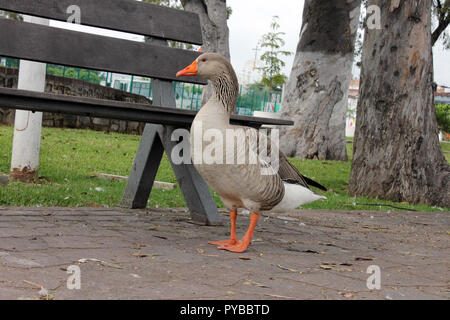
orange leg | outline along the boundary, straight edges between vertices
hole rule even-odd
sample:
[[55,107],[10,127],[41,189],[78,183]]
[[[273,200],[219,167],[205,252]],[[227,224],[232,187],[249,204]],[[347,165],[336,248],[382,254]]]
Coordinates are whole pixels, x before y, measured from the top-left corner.
[[226,245],[219,247],[219,249],[226,250],[239,253],[246,251],[246,250],[251,243],[253,236],[254,231],[256,227],[257,223],[259,219],[259,214],[254,212],[251,216],[251,221],[248,230],[242,239],[241,242],[234,245]]
[[231,227],[230,238],[229,240],[221,241],[213,241],[209,242],[209,244],[221,246],[228,245],[234,245],[238,243],[240,243],[239,242],[236,236],[236,225],[237,211],[230,212]]

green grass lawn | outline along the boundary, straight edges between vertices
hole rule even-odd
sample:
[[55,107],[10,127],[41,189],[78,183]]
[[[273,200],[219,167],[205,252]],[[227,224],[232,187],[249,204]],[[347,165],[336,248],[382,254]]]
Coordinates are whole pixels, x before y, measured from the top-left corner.
[[[59,206],[76,207],[117,206],[127,182],[103,180],[94,176],[98,173],[104,173],[128,176],[141,136],[126,135],[83,130],[43,128],[41,144],[40,175],[39,183],[33,184],[25,184],[14,182],[0,188],[0,206]],[[325,194],[328,199],[310,204],[303,207],[310,209],[391,210],[397,210],[386,205],[390,205],[422,211],[432,211],[449,210],[423,205],[413,205],[406,203],[397,203],[361,197],[350,197],[347,191],[351,162],[343,162],[290,159],[303,173],[331,189]],[[185,207],[186,204],[179,188],[175,190],[167,191],[155,188],[150,196],[149,207]],[[13,127],[0,126],[0,173],[7,174],[10,167]],[[165,155],[157,175],[156,180],[176,183],[176,179]],[[217,206],[223,206],[218,196],[213,193]],[[450,152],[450,144],[444,144],[443,149]],[[352,144],[347,144],[350,157]],[[449,154],[445,155],[449,161]],[[370,207],[369,204],[378,204]]]
[[450,163],[450,143],[441,143],[442,149],[444,153],[444,155],[449,163]]

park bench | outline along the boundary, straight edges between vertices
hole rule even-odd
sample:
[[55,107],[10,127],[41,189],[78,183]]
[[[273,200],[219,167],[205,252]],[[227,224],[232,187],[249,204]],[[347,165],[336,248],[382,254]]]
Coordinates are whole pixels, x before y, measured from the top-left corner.
[[[69,8],[75,6],[80,9],[80,24],[149,37],[150,43],[125,40],[79,32],[8,19],[0,17],[0,56],[102,71],[147,77],[152,79],[152,105],[139,104],[53,94],[6,88],[0,88],[0,107],[45,112],[49,112],[145,122],[145,127],[120,206],[128,208],[145,208],[164,152],[169,156],[177,142],[171,141],[171,133],[178,128],[189,128],[195,115],[195,111],[176,109],[176,102],[173,88],[176,72],[188,65],[199,56],[198,52],[168,47],[168,40],[198,45],[202,44],[200,21],[197,14],[130,0],[0,0],[0,10],[66,22],[71,14]],[[186,164],[177,165],[171,162],[175,174],[193,220],[210,225],[221,224],[221,218],[207,185],[192,165]],[[258,128],[262,125],[291,125],[292,121],[232,115],[232,123]],[[186,82],[201,84],[207,83],[195,77],[189,77]]]

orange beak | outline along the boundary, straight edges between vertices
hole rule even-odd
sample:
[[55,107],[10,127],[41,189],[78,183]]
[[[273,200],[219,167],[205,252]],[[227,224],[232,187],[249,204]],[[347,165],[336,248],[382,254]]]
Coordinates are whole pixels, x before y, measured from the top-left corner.
[[193,76],[197,75],[197,62],[196,59],[193,63],[184,69],[177,72],[176,77],[187,76]]

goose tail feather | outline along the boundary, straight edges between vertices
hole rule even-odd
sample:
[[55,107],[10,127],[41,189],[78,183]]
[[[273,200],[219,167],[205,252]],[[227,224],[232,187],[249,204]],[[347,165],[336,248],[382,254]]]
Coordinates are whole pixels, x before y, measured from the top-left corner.
[[283,199],[270,211],[277,212],[284,212],[293,210],[302,205],[313,202],[318,200],[327,199],[326,197],[311,190],[301,185],[296,183],[292,183],[284,182],[285,192]]

